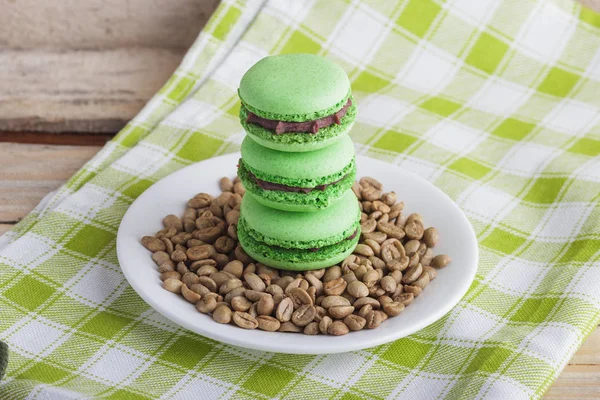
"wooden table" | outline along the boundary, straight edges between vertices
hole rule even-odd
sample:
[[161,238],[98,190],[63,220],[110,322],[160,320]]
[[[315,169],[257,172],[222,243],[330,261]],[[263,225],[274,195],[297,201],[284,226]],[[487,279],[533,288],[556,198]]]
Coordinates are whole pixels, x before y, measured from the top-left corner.
[[[69,13],[63,12],[63,0],[48,0],[43,3],[33,0],[0,0],[0,67],[0,235],[8,230],[31,210],[45,194],[57,188],[98,151],[102,145],[134,115],[166,80],[177,65],[219,0],[171,0],[168,4],[159,0],[88,0],[81,2],[69,2]],[[546,399],[565,399],[600,398],[600,327],[590,336],[546,395]]]

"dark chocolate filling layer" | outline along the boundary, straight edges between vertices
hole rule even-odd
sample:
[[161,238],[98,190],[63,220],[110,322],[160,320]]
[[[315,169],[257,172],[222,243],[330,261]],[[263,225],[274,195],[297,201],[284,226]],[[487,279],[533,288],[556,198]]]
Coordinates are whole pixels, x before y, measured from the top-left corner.
[[273,130],[275,134],[281,134],[291,132],[311,133],[314,134],[318,133],[319,129],[327,127],[335,123],[339,125],[342,119],[346,114],[348,109],[352,103],[350,97],[344,106],[334,114],[315,120],[300,122],[279,121],[267,119],[256,115],[247,110],[247,118],[245,122],[257,124],[269,130]]
[[[350,240],[354,239],[357,235],[358,231],[358,229],[357,229],[353,232],[354,233],[345,239],[343,240]],[[309,248],[308,250],[312,252],[316,252],[320,250],[320,248]]]
[[306,194],[316,190],[324,191],[328,187],[337,183],[344,179],[347,175],[343,176],[341,179],[325,184],[318,185],[312,188],[305,188],[290,186],[282,184],[274,183],[262,180],[256,177],[253,173],[248,170],[248,174],[254,181],[258,186],[264,190],[275,190],[289,192],[294,192]]

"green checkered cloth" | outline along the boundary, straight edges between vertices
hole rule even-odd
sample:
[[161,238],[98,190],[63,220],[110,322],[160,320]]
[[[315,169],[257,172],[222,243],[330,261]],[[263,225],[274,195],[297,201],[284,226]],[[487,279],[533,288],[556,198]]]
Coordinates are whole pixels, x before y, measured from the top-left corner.
[[[224,0],[173,76],[147,106],[61,189],[48,197],[11,232],[0,238],[0,338],[7,343],[11,352],[6,377],[0,384],[0,398],[190,398],[409,399],[464,398],[520,399],[541,397],[600,318],[600,17],[569,0],[543,1],[452,0],[348,1]],[[285,355],[246,350],[218,343],[182,329],[148,307],[127,284],[116,260],[115,238],[119,222],[132,201],[154,182],[189,164],[238,149],[244,134],[238,120],[237,83],[246,69],[265,55],[304,51],[324,55],[347,70],[360,111],[352,135],[359,153],[390,162],[431,181],[459,203],[474,226],[480,246],[480,262],[476,279],[464,299],[444,318],[410,337],[366,350],[334,355]]]

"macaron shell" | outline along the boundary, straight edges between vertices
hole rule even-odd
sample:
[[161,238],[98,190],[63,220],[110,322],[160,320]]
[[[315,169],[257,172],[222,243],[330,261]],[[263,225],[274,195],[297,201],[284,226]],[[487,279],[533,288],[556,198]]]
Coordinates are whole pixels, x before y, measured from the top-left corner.
[[258,248],[252,246],[248,241],[248,237],[242,234],[239,238],[240,243],[245,252],[253,259],[270,267],[288,270],[298,271],[311,270],[330,267],[341,262],[353,252],[359,240],[358,236],[349,242],[346,247],[337,252],[332,254],[325,258],[312,260],[307,259],[300,261],[293,261],[276,251],[269,249],[261,252]]
[[259,202],[265,206],[285,211],[300,212],[312,212],[321,210],[330,206],[340,199],[346,191],[350,189],[356,178],[356,169],[353,163],[353,169],[341,181],[329,186],[323,191],[319,190],[308,193],[303,193],[287,192],[275,190],[265,190],[261,188],[251,179],[247,173],[244,173],[243,166],[238,170],[238,174],[246,190],[246,195],[252,196]]
[[335,124],[319,129],[318,133],[314,134],[306,133],[285,133],[277,135],[271,130],[269,130],[257,124],[246,122],[247,112],[243,106],[240,110],[240,122],[248,135],[252,137],[255,141],[264,146],[275,150],[287,152],[302,152],[311,151],[323,148],[330,145],[348,133],[351,129],[355,121],[357,113],[357,109],[354,100],[340,124]]
[[300,187],[313,187],[324,182],[319,178],[328,177],[340,173],[352,162],[355,152],[353,143],[349,136],[345,135],[333,144],[321,149],[309,152],[280,152],[260,145],[247,135],[241,146],[241,152],[243,161],[255,175],[262,179],[267,178],[272,182],[288,184],[292,182],[282,179],[271,179],[275,177],[288,178],[301,184],[305,183]]
[[256,235],[260,235],[262,241],[270,245],[278,245],[284,247],[321,247],[341,241],[352,234],[360,218],[360,211],[357,198],[352,191],[348,190],[340,199],[331,206],[319,212],[290,212],[270,208],[258,202],[254,196],[244,196],[241,204],[240,217],[244,219],[248,228],[255,231]]
[[341,108],[347,99],[350,92],[350,83],[345,72],[341,67],[325,58],[311,54],[298,53],[273,56],[264,58],[251,67],[244,75],[241,80],[238,92],[242,101],[251,112],[268,119],[288,121],[304,121],[319,118],[331,114]]

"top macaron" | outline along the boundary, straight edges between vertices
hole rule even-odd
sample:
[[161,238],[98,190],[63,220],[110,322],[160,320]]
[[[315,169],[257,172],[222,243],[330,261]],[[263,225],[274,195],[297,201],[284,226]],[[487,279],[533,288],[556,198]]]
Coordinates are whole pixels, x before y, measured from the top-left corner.
[[238,92],[241,101],[240,116],[241,122],[248,135],[259,144],[275,150],[291,152],[311,151],[325,147],[337,141],[351,129],[356,116],[356,107],[352,98],[349,80],[343,69],[336,64],[322,57],[310,54],[287,54],[264,58],[251,67],[242,78]]

